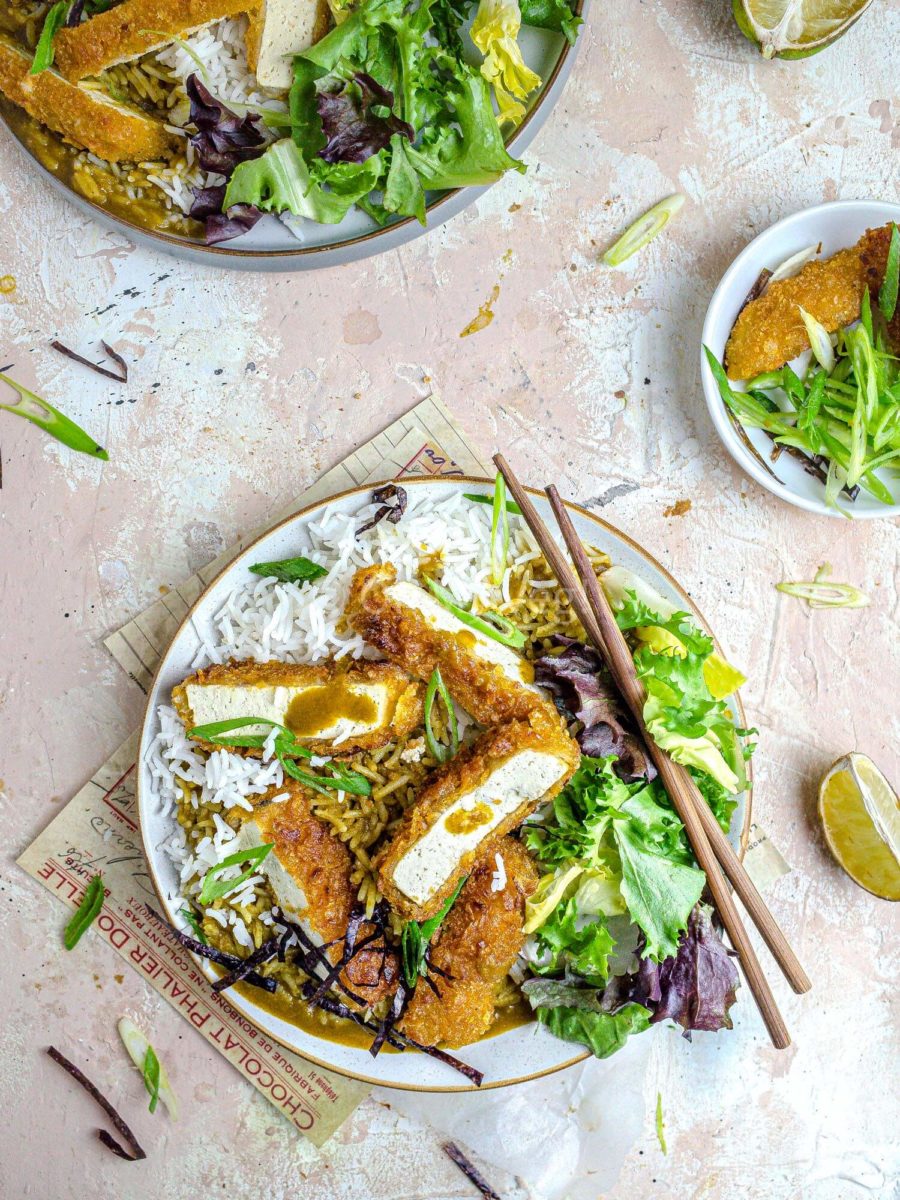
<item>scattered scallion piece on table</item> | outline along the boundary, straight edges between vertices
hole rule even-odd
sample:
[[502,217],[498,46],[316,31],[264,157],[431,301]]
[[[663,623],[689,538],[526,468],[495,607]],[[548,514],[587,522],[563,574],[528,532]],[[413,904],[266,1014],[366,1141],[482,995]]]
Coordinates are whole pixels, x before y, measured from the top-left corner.
[[97,874],[92,877],[87,886],[82,900],[78,908],[66,926],[64,934],[64,945],[67,950],[73,949],[83,935],[100,913],[104,898],[104,888],[101,875]]
[[[204,906],[233,891],[253,875],[258,867],[274,847],[274,842],[236,852],[208,870],[204,877],[198,902]],[[240,865],[245,862],[252,864],[235,879],[224,880],[217,877],[227,868]]]
[[611,267],[618,267],[657,236],[669,221],[683,206],[685,199],[683,194],[678,193],[670,196],[656,204],[633,223],[602,256],[602,262]]
[[491,581],[496,586],[501,586],[508,561],[509,549],[509,521],[506,506],[506,483],[502,474],[497,472],[493,500],[490,552],[491,568]]
[[53,406],[0,371],[0,379],[14,389],[21,399],[15,404],[0,404],[0,408],[31,421],[60,442],[74,450],[105,461],[109,458],[108,453],[83,429]]
[[72,0],[59,0],[48,9],[44,19],[44,23],[36,46],[30,70],[30,75],[36,75],[51,67],[54,60],[54,38],[61,27],[65,24],[72,6]]
[[830,573],[830,565],[824,564],[817,572],[813,581],[782,582],[775,585],[777,590],[783,593],[806,601],[810,608],[860,608],[870,605],[870,597],[852,584],[831,582],[827,577]]
[[117,1028],[123,1043],[132,1061],[141,1073],[150,1098],[149,1111],[153,1114],[160,1099],[172,1120],[176,1120],[178,1114],[177,1101],[167,1076],[152,1045],[140,1029],[128,1017],[122,1017],[118,1023]]
[[667,1147],[665,1135],[665,1125],[663,1116],[662,1099],[661,1092],[657,1092],[657,1097],[655,1121],[656,1129],[656,1133],[659,1145],[664,1155],[667,1155]]
[[483,1200],[502,1200],[499,1195],[454,1142],[449,1141],[442,1144],[442,1149],[480,1194]]
[[268,578],[274,578],[281,582],[291,582],[300,583],[309,582],[327,575],[327,569],[307,558],[300,556],[293,558],[271,562],[252,564],[249,569],[252,573]]
[[524,634],[506,617],[490,609],[477,615],[457,604],[449,590],[429,577],[425,577],[424,581],[428,589],[440,604],[466,625],[507,646],[516,649],[524,647],[526,639]]
[[[458,723],[450,694],[440,674],[440,670],[436,668],[433,672],[427,688],[424,704],[424,720],[426,741],[430,752],[438,762],[444,762],[455,755],[459,746]],[[439,696],[444,705],[450,736],[450,745],[440,743],[433,732],[432,715],[435,699]]]

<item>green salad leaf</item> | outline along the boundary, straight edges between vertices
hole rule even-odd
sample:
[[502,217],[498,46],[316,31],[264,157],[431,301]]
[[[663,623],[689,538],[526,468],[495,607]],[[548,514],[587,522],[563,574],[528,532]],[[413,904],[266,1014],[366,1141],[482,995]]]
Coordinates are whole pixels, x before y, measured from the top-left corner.
[[574,44],[579,26],[584,23],[582,18],[575,15],[571,4],[566,0],[520,0],[520,7],[523,23],[529,25],[562,33],[570,44]]
[[549,952],[550,957],[537,961],[532,968],[539,974],[550,974],[564,969],[591,984],[602,985],[608,977],[608,964],[615,942],[604,922],[599,918],[581,925],[575,898],[571,897],[558,905],[537,932],[539,949]]
[[251,572],[266,578],[274,578],[281,582],[309,582],[327,575],[327,570],[322,566],[303,556],[282,560],[252,564],[249,568]]
[[607,1058],[622,1048],[630,1034],[642,1032],[648,1028],[652,1014],[648,1009],[638,1003],[628,1003],[614,1013],[592,1011],[588,1009],[559,1006],[553,1007],[541,1007],[536,1010],[537,1017],[554,1034],[564,1040],[585,1045],[598,1058]]
[[66,22],[74,0],[58,0],[47,11],[38,41],[29,73],[34,76],[48,69],[53,65],[55,54],[53,42],[58,31]]

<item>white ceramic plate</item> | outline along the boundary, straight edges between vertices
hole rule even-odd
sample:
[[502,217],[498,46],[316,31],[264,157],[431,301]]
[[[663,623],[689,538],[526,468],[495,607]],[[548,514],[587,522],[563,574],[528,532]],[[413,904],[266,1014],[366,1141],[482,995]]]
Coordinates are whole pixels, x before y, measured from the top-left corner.
[[[151,794],[152,778],[145,763],[146,751],[158,731],[157,705],[170,703],[171,688],[189,674],[202,639],[216,641],[213,618],[234,588],[258,577],[250,574],[248,564],[260,561],[275,561],[296,554],[298,531],[332,505],[342,512],[354,513],[370,500],[372,487],[352,490],[293,516],[260,538],[219,575],[199,599],[180,628],[161,663],[149,694],[138,762],[138,806],[140,826],[151,877],[166,917],[177,926],[175,905],[165,898],[178,891],[178,877],[172,862],[157,848],[172,831],[172,819],[163,819]],[[243,995],[229,995],[229,1001],[268,1036],[321,1066],[367,1082],[406,1089],[448,1092],[472,1090],[463,1077],[437,1060],[415,1052],[383,1053],[374,1059],[364,1050],[313,1036],[261,1008]],[[587,1057],[578,1047],[555,1038],[535,1021],[461,1050],[459,1055],[484,1073],[484,1087],[503,1086],[552,1072]],[[707,626],[702,616],[672,577],[641,547],[592,514],[572,506],[572,515],[580,536],[606,552],[613,561],[636,572],[665,597],[696,616],[701,625]],[[404,479],[404,487],[418,491],[426,487],[438,500],[460,491],[472,491],[472,482],[492,487],[486,480],[448,480]],[[741,796],[732,821],[731,840],[740,851],[745,842],[750,816],[750,793]],[[535,492],[535,502],[544,520],[553,521],[546,500]],[[741,723],[746,724],[738,698],[731,701]],[[211,979],[215,979],[204,959],[199,963]]]
[[[821,243],[823,258],[855,244],[867,229],[879,227],[891,221],[900,222],[900,204],[871,200],[829,202],[794,214],[776,223],[757,237],[738,255],[723,277],[712,298],[704,323],[701,348],[701,373],[707,405],[720,438],[735,461],[762,486],[783,500],[812,512],[830,516],[842,515],[824,504],[824,485],[791,456],[783,453],[776,464],[769,463],[773,443],[762,430],[745,431],[760,457],[754,456],[738,434],[721,398],[702,349],[707,344],[721,362],[728,336],[746,296],[764,268],[774,270],[795,253]],[[900,514],[900,504],[886,506],[862,490],[855,502],[842,505],[854,518],[894,517]],[[896,496],[900,491],[900,482],[883,475]],[[795,361],[795,365],[806,361],[807,355]]]
[[[20,143],[32,165],[76,206],[99,221],[125,232],[132,241],[172,253],[185,260],[221,267],[259,271],[301,270],[335,266],[365,258],[405,244],[452,218],[486,192],[488,187],[472,187],[428,194],[427,226],[423,228],[415,218],[402,218],[382,228],[354,206],[339,225],[322,225],[312,221],[303,221],[303,241],[298,240],[275,216],[264,217],[250,233],[216,246],[166,232],[152,231],[125,219],[80,195],[46,168]],[[559,33],[522,25],[519,40],[526,64],[540,76],[544,85],[528,100],[526,117],[506,145],[512,157],[521,157],[552,111],[563,90],[584,37],[586,28],[581,26],[574,47]],[[578,0],[574,10],[583,17],[587,15],[589,0]],[[472,47],[472,63],[480,57]],[[0,120],[16,135],[0,113]]]

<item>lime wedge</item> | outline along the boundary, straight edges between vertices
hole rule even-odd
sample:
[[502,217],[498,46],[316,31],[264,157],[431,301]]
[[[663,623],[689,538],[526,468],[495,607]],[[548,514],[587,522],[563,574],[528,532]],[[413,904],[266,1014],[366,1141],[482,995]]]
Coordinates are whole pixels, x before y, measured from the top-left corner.
[[845,872],[863,888],[884,899],[900,900],[900,801],[890,784],[871,759],[854,751],[835,762],[822,780],[819,792],[819,813],[830,850]]
[[763,57],[793,59],[806,57],[823,49],[843,35],[868,7],[872,0],[732,0],[735,19],[745,36],[758,45]]

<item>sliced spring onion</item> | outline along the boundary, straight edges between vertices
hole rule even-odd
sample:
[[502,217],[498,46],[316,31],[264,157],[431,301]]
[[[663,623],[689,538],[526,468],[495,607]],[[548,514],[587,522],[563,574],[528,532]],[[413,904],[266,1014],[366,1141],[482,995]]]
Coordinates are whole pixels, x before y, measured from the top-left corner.
[[[441,676],[439,669],[435,669],[429,681],[424,703],[424,720],[426,741],[430,752],[438,762],[445,762],[456,754],[459,746],[458,723],[450,694]],[[436,695],[440,697],[447,713],[450,736],[450,744],[446,745],[436,740],[432,726],[432,713]]]
[[798,304],[799,311],[809,337],[813,355],[818,363],[829,373],[834,369],[836,358],[830,335],[823,325],[804,308]]
[[794,276],[809,262],[815,258],[818,252],[818,246],[810,246],[792,255],[773,271],[763,290],[763,294],[774,283]]
[[606,265],[614,267],[619,266],[660,233],[672,216],[676,214],[684,204],[685,198],[684,194],[674,194],[661,201],[633,223],[611,247],[602,255],[602,260]]
[[[204,877],[199,898],[200,904],[206,905],[236,889],[252,875],[274,847],[274,842],[237,852],[227,857],[220,863],[210,868]],[[224,870],[230,867],[239,865],[245,862],[252,864],[235,879],[224,880],[216,878]]]
[[499,587],[502,583],[508,559],[509,549],[509,523],[506,505],[506,481],[499,471],[496,476],[493,500],[492,523],[490,551],[491,565],[491,579],[493,584]]
[[467,879],[463,878],[436,915],[423,923],[408,920],[403,928],[401,938],[401,964],[405,980],[409,988],[415,988],[419,976],[427,975],[427,950],[431,939],[455,903]]
[[900,230],[894,222],[889,248],[885,274],[879,293],[879,307],[886,320],[891,321],[895,315],[900,289]]
[[279,755],[279,759],[285,774],[325,796],[333,790],[348,792],[357,795],[371,795],[371,784],[364,776],[340,764],[331,762],[327,765],[331,775],[317,774],[303,770],[289,759]]
[[187,922],[197,940],[205,945],[209,943],[203,931],[202,926],[197,916],[191,908],[184,907],[179,910],[180,914]]
[[60,442],[74,450],[108,462],[109,455],[87,432],[53,406],[0,371],[0,378],[18,393],[20,400],[14,404],[0,404],[0,408],[31,421]]
[[661,1092],[657,1092],[656,1115],[655,1121],[657,1138],[660,1148],[664,1155],[667,1155],[667,1145],[665,1135],[665,1125],[663,1113],[662,1100]]
[[[492,495],[472,493],[464,493],[463,498],[471,502],[488,505],[494,504],[494,499]],[[521,515],[521,508],[513,501],[506,501],[506,509],[509,514],[516,515]]]
[[64,945],[67,950],[72,950],[84,933],[90,926],[99,914],[101,910],[105,893],[101,875],[97,874],[92,877],[87,886],[82,900],[78,908],[66,926],[64,933]]
[[270,735],[243,735],[236,737],[225,736],[233,731],[255,725],[262,725],[282,731],[275,743],[276,752],[308,759],[312,757],[312,752],[297,742],[293,733],[285,726],[277,722],[266,718],[252,716],[250,717],[229,719],[193,727],[186,732],[188,737],[214,742],[226,748],[262,748]]
[[781,592],[807,601],[810,608],[859,608],[869,606],[870,597],[852,584],[828,582],[818,580],[810,582],[784,582],[776,584],[776,589]]
[[54,60],[54,47],[53,42],[57,32],[65,24],[72,6],[72,0],[59,0],[47,11],[29,72],[32,76],[38,74],[51,67]]
[[117,1028],[123,1043],[133,1063],[142,1073],[145,1085],[151,1098],[149,1107],[151,1112],[155,1110],[160,1099],[172,1120],[176,1120],[178,1113],[177,1101],[165,1071],[148,1039],[134,1024],[129,1018],[123,1016],[118,1023]]
[[498,613],[491,610],[476,615],[457,604],[449,590],[426,576],[424,582],[439,603],[466,625],[503,644],[515,649],[524,648],[526,637],[509,619]]

